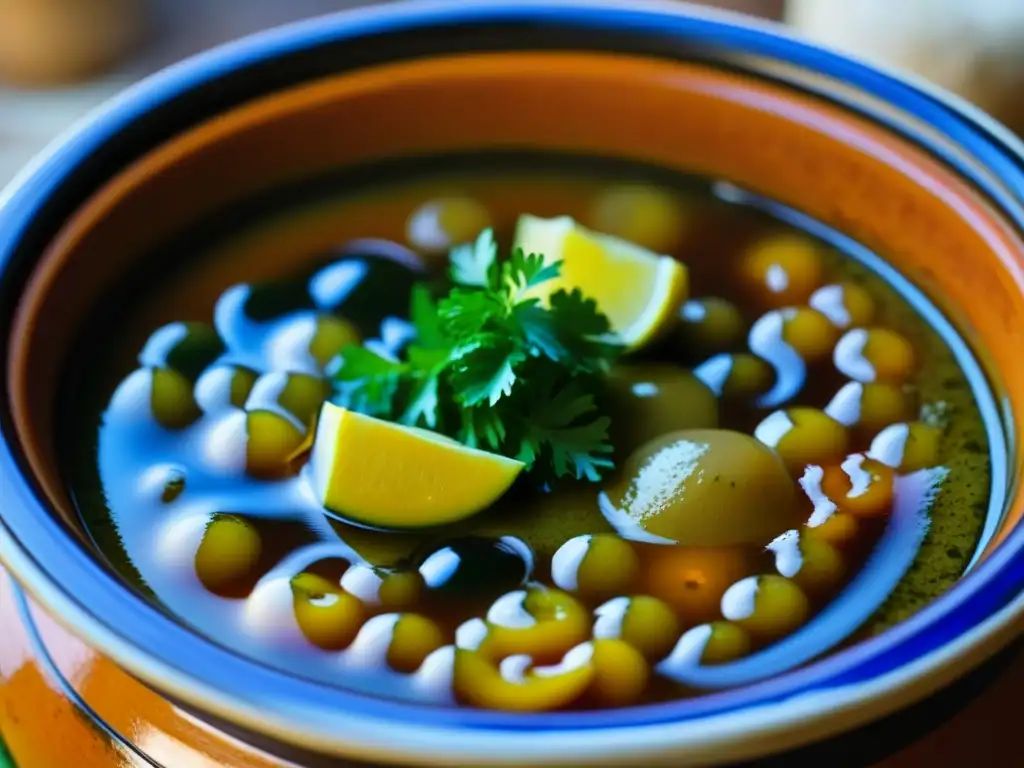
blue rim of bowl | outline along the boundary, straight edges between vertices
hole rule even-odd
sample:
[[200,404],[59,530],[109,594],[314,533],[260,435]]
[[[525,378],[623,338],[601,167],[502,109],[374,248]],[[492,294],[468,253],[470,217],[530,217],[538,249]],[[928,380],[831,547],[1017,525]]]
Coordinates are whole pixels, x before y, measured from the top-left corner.
[[[3,510],[0,514],[0,558],[39,602],[125,668],[169,694],[238,723],[258,724],[263,732],[334,746],[360,732],[338,727],[344,717],[363,728],[397,725],[509,733],[529,731],[563,732],[643,726],[697,720],[777,703],[800,695],[877,680],[912,662],[943,650],[1007,606],[1024,588],[1024,526],[1019,526],[966,580],[911,618],[883,634],[768,682],[704,697],[612,711],[521,715],[426,707],[321,686],[269,668],[204,639],[137,596],[89,553],[79,538],[54,519],[18,453],[8,412],[0,413],[0,477],[3,481]],[[938,129],[944,141],[900,131],[947,162],[998,205],[1007,220],[1024,231],[1019,205],[1024,188],[1021,147],[1006,130],[954,97],[794,38],[773,25],[745,21],[731,14],[680,8],[677,3],[495,2],[401,3],[319,18],[249,37],[169,68],[131,88],[59,139],[0,195],[0,286],[11,283],[12,263],[39,210],[61,193],[69,176],[109,141],[128,135],[137,119],[220,77],[300,52],[372,36],[450,25],[535,25],[658,38],[760,57],[830,77],[891,105]],[[963,162],[963,152],[982,166]],[[960,153],[949,153],[950,141]]]

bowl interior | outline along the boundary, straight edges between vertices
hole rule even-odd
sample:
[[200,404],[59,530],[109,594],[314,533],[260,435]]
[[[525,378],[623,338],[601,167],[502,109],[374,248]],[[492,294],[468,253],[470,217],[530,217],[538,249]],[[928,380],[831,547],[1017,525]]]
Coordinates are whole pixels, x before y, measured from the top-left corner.
[[[193,126],[155,144],[94,189],[48,241],[24,286],[10,333],[7,378],[11,417],[24,462],[54,510],[71,529],[82,532],[57,461],[57,398],[64,366],[83,324],[120,278],[170,237],[228,205],[262,192],[347,166],[396,157],[471,150],[534,150],[613,157],[723,179],[799,210],[878,252],[925,292],[945,312],[977,354],[1003,404],[1008,425],[1024,420],[1024,327],[1012,320],[1024,313],[1023,243],[997,210],[951,166],[879,125],[826,101],[762,79],[701,64],[634,55],[593,52],[512,52],[450,54],[372,66],[282,88],[268,78],[266,92],[220,112],[212,111]],[[1024,511],[1024,493],[1010,477],[1005,509],[987,551],[991,554],[1014,529]],[[329,246],[335,233],[308,232],[303,247]],[[1011,466],[1016,466],[1015,440],[1010,439]]]

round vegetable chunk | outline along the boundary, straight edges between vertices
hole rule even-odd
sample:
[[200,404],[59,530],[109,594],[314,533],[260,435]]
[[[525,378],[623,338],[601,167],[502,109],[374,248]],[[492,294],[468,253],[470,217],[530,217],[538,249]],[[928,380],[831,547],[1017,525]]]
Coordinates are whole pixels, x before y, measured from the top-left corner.
[[445,644],[446,640],[443,632],[434,621],[416,613],[401,613],[394,625],[392,637],[387,652],[387,663],[396,671],[408,673],[416,671],[430,654]]
[[721,598],[730,586],[751,573],[756,565],[749,550],[737,547],[703,548],[651,545],[644,551],[646,591],[666,602],[689,624],[710,621],[719,617]]
[[874,302],[870,295],[863,287],[851,282],[843,282],[824,286],[815,291],[809,300],[809,306],[826,316],[836,328],[843,329],[854,327],[862,327],[870,323],[874,315]]
[[851,454],[838,466],[827,467],[822,483],[822,490],[842,511],[857,517],[874,517],[888,514],[891,510],[894,488],[894,474],[892,468],[861,454]]
[[168,368],[180,374],[190,381],[195,380],[203,370],[218,358],[225,350],[224,342],[213,328],[207,324],[198,322],[176,322],[161,327],[150,336],[139,356],[140,365],[155,368]]
[[736,583],[728,589],[722,599],[722,613],[725,618],[736,623],[756,638],[766,641],[773,641],[791,633],[806,621],[810,611],[808,599],[800,588],[792,580],[776,575],[762,575],[748,578]]
[[832,351],[838,335],[836,329],[827,317],[814,309],[800,307],[782,309],[782,320],[783,324],[782,339],[807,362],[813,362],[827,357]]
[[742,344],[745,339],[747,327],[740,310],[732,303],[724,299],[713,297],[698,299],[692,299],[683,304],[679,314],[680,321],[677,333],[678,345],[683,354],[698,358],[733,350]]
[[289,459],[303,441],[304,433],[287,417],[269,410],[254,410],[247,413],[246,424],[247,437],[246,450],[246,470],[251,476],[262,479],[277,479],[292,473]]
[[170,430],[182,429],[193,423],[202,414],[194,398],[192,386],[189,380],[176,371],[166,368],[155,368],[150,371],[151,379],[150,404],[153,417],[163,427]]
[[868,453],[869,457],[902,473],[908,473],[937,465],[942,432],[938,428],[921,422],[892,424],[878,433],[872,442]]
[[718,402],[713,392],[699,379],[690,372],[671,364],[617,365],[608,378],[609,405],[612,413],[611,441],[617,452],[623,456],[644,443],[668,432],[689,429],[711,429],[718,425]]
[[737,624],[726,621],[715,621],[710,623],[711,632],[701,656],[701,663],[709,665],[726,663],[750,654],[752,643],[749,633]]
[[325,380],[308,374],[275,371],[260,376],[254,385],[243,407],[250,411],[270,411],[286,417],[290,415],[301,425],[310,425],[330,392],[330,386]]
[[348,646],[355,637],[366,617],[365,607],[359,600],[346,592],[338,585],[318,575],[310,573],[301,573],[292,579],[293,603],[297,622],[302,633],[313,645],[328,650],[339,650]]
[[900,384],[910,378],[914,369],[915,357],[913,348],[909,341],[897,332],[884,328],[857,328],[847,332],[836,345],[834,353],[834,362],[837,369],[851,379],[867,383],[877,381]]
[[774,412],[764,419],[755,429],[754,436],[765,445],[776,450],[793,474],[800,474],[807,465],[829,463],[842,457],[847,450],[848,436],[844,426],[822,411],[806,407],[796,407]]
[[418,571],[394,571],[384,576],[378,590],[378,598],[381,606],[389,610],[406,610],[415,605],[425,587],[422,577]]
[[195,556],[195,567],[198,578],[209,591],[225,597],[241,597],[248,593],[256,576],[256,570],[262,551],[262,540],[258,530],[249,521],[234,515],[218,514],[209,523]]
[[744,255],[741,264],[741,273],[748,286],[766,307],[796,306],[804,303],[821,284],[822,268],[818,244],[803,235],[792,233],[782,233],[763,238],[752,245]]
[[586,692],[594,677],[593,644],[585,643],[567,652],[561,662],[554,666],[530,669],[530,656],[518,655],[504,659],[498,666],[492,658],[478,652],[460,649],[456,651],[454,667],[454,689],[459,700],[474,707],[517,712],[537,712],[554,710],[569,705]]
[[606,706],[619,707],[630,705],[639,700],[646,688],[650,675],[650,669],[647,661],[632,644],[618,640],[610,639],[598,639],[593,644],[593,658],[594,676],[589,691],[598,702]]
[[723,546],[766,541],[790,527],[798,517],[794,485],[783,463],[775,453],[748,435],[726,430],[688,430],[668,434],[641,447],[626,462],[621,477],[608,487],[604,500],[608,519],[626,536],[651,537],[688,546]]
[[629,644],[652,662],[659,660],[670,652],[680,633],[680,624],[673,610],[667,604],[656,598],[644,595],[615,597],[594,611],[597,617],[593,630],[594,637],[600,639],[619,639]]
[[570,539],[557,550],[552,559],[551,566],[552,580],[560,589],[579,594],[589,600],[602,600],[617,595],[628,593],[636,582],[640,572],[640,562],[634,549],[629,543],[612,534],[587,534]]
[[453,196],[432,200],[423,204],[410,215],[406,227],[406,237],[409,244],[417,250],[427,254],[445,254],[455,245],[471,242],[485,229],[491,226],[491,216],[482,204],[471,198]]
[[500,594],[523,585],[531,575],[533,568],[533,555],[529,547],[521,540],[511,536],[506,536],[496,539],[474,536],[467,536],[451,540],[427,553],[419,563],[418,570],[426,587],[433,592],[452,598],[476,598]]
[[730,354],[723,353],[709,358],[694,369],[693,374],[708,386],[716,395],[732,399],[750,399],[765,393],[771,388],[775,378],[775,372],[771,365],[763,359],[748,353]]
[[541,587],[531,587],[508,593],[494,602],[487,614],[486,635],[475,649],[496,660],[517,654],[524,654],[541,663],[555,662],[572,647],[585,641],[590,635],[590,615],[579,602],[565,592]]
[[689,212],[683,207],[683,203],[673,192],[651,185],[625,184],[610,188],[596,199],[588,220],[588,225],[601,232],[616,236],[658,253],[671,253],[678,247],[689,223]]

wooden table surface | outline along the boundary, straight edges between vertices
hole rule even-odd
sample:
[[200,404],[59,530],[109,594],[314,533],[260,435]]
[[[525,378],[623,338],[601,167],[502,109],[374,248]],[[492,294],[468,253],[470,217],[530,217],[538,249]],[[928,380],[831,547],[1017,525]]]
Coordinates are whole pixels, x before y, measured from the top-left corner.
[[[147,72],[222,41],[280,23],[357,4],[351,0],[256,0],[152,0],[154,37],[140,55],[103,79],[69,88],[39,92],[20,91],[0,85],[0,186],[7,181],[30,157],[80,115]],[[1024,764],[1024,759],[1014,757],[1017,746],[1015,727],[1020,719],[1020,699],[1024,694],[1024,659],[1023,655],[984,693],[945,725],[905,750],[883,761],[877,768],[941,768],[945,766],[1007,766]],[[782,0],[725,0],[711,3],[770,17],[780,16]],[[0,748],[0,767],[4,763]]]

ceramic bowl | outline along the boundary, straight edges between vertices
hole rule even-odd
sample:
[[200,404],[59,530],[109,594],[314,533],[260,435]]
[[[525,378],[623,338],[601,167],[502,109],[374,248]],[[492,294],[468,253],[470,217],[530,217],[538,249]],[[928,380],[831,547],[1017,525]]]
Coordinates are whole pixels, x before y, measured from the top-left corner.
[[[931,695],[989,658],[1014,637],[1024,605],[1024,492],[1020,489],[1016,426],[1024,421],[1024,263],[1021,146],[1000,127],[950,96],[789,37],[784,30],[679,3],[615,2],[464,2],[389,6],[318,19],[252,37],[180,64],[135,86],[64,136],[6,190],[0,206],[0,319],[5,387],[0,409],[0,558],[21,587],[4,577],[0,605],[8,631],[0,637],[1,723],[16,757],[30,765],[121,765],[133,754],[167,765],[327,765],[334,757],[425,764],[704,764],[756,758],[851,730]],[[915,283],[956,327],[981,361],[1007,429],[993,428],[994,501],[981,547],[967,574],[947,593],[893,629],[766,682],[691,699],[619,710],[526,715],[420,707],[319,685],[266,667],[193,633],[134,592],[97,557],[79,524],[55,460],[56,396],[66,355],[97,304],[162,241],[211,212],[264,191],[334,169],[396,156],[497,148],[608,156],[718,177],[771,198],[848,235]]]

